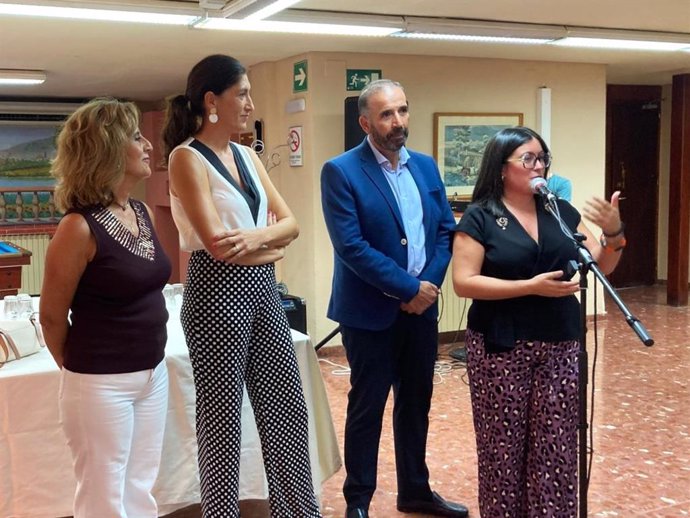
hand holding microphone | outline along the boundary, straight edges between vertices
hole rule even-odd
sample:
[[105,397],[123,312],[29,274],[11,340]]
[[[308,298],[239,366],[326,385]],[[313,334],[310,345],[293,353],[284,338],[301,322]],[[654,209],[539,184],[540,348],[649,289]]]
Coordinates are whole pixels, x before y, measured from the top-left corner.
[[533,294],[553,298],[568,296],[577,292],[579,288],[579,281],[567,280],[562,280],[564,272],[561,270],[543,273],[535,276],[531,280]]

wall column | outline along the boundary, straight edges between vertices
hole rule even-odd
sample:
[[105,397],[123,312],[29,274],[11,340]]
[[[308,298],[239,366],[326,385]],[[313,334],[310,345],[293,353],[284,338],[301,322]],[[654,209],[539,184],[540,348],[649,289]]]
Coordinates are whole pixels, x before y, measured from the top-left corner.
[[690,236],[690,74],[681,74],[673,76],[672,90],[671,140],[670,157],[669,212],[668,227],[675,230],[669,232],[668,247],[667,304],[677,306],[688,306],[688,276]]

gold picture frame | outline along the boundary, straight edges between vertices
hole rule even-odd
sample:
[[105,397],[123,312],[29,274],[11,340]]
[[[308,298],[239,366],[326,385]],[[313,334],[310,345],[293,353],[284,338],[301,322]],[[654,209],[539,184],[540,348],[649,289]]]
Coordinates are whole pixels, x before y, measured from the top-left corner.
[[523,113],[434,113],[434,155],[446,187],[446,193],[449,199],[457,201],[468,201],[471,197],[481,163],[484,149],[488,140],[500,130],[509,127],[523,125]]

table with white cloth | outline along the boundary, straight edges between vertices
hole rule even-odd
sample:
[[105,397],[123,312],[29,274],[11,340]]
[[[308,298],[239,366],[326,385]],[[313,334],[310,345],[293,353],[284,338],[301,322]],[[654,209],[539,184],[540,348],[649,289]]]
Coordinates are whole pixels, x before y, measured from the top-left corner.
[[[76,484],[72,470],[71,457],[59,420],[58,402],[59,372],[48,351],[44,349],[39,353],[5,364],[0,370],[0,518],[50,518],[71,515],[73,497]],[[195,394],[191,366],[179,319],[172,315],[168,325],[168,339],[165,357],[170,379],[168,410],[160,471],[154,490],[162,515],[200,500],[195,427]],[[329,407],[315,352],[308,336],[293,330],[292,335],[309,415],[309,443],[314,485],[318,495],[322,483],[340,468],[341,462]],[[240,471],[240,499],[265,499],[268,495],[258,435],[251,407],[245,392],[242,415],[242,443]]]

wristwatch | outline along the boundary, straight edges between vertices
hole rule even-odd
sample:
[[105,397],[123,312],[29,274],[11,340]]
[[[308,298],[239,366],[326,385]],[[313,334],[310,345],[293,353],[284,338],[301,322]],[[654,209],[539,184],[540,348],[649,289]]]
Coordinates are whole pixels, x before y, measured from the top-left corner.
[[615,248],[609,244],[606,234],[602,234],[599,241],[601,245],[605,250],[610,251],[617,252],[621,251],[626,247],[627,241],[625,237],[626,236],[622,236],[620,240],[619,246],[615,247]]

